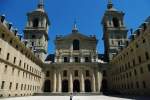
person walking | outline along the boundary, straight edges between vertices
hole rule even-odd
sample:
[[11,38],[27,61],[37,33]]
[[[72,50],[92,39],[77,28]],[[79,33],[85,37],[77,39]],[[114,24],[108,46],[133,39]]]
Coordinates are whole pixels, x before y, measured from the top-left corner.
[[70,99],[71,100],[73,100],[73,96],[71,92]]

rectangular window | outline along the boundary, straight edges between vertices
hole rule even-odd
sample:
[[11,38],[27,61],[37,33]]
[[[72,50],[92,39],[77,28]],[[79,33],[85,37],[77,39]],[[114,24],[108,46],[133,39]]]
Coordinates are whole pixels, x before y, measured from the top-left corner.
[[5,83],[5,81],[2,81],[1,89],[4,89]]
[[12,82],[10,82],[9,88],[11,91],[12,86]]
[[78,57],[74,57],[75,62],[79,62],[79,58]]
[[135,60],[133,60],[133,68],[135,65]]
[[137,73],[136,69],[135,68],[134,73],[136,77]]
[[141,82],[143,83],[143,88],[146,88],[146,82],[145,81]]
[[24,69],[26,69],[26,63],[24,63]]
[[20,74],[20,70],[18,68],[18,77]]
[[23,84],[21,84],[21,91],[23,88]]
[[148,52],[145,52],[146,61],[147,60],[149,59],[149,55]]
[[132,67],[130,66],[130,62],[128,62],[128,68]]
[[7,55],[6,60],[10,60],[9,59],[10,54],[8,52]]
[[145,41],[147,40],[143,39],[143,43],[147,42]]
[[16,91],[18,88],[18,83],[16,83]]
[[12,74],[14,74],[15,68],[12,68]]
[[139,56],[138,59],[139,59],[139,63],[143,62],[141,60],[141,56]]
[[25,73],[26,72],[23,72],[23,78]]
[[2,50],[0,47],[0,55]]
[[148,70],[150,73],[150,64],[148,64]]
[[139,82],[136,82],[136,87],[139,88]]
[[14,62],[13,62],[15,65],[16,61],[16,57],[14,57]]
[[34,46],[34,42],[33,41],[31,45]]
[[20,59],[19,66],[21,66],[21,61]]
[[145,73],[144,72],[142,66],[140,69],[141,74]]
[[7,72],[7,65],[5,65],[4,73],[5,72]]
[[85,57],[85,62],[90,62],[90,61],[89,57]]
[[26,90],[26,83],[24,86],[24,90]]
[[64,57],[64,62],[69,62],[69,61],[68,57]]

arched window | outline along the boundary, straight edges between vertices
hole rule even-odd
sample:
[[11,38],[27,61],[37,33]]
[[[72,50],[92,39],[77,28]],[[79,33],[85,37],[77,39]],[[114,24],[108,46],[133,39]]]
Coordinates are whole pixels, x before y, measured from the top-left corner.
[[46,71],[46,77],[49,77],[50,76],[50,72],[48,71]]
[[79,40],[74,40],[73,43],[73,50],[79,50],[79,46],[80,44]]
[[118,18],[114,17],[113,19],[113,23],[114,27],[117,27],[115,28],[119,27],[119,22]]
[[39,21],[37,18],[33,20],[33,27],[38,27]]

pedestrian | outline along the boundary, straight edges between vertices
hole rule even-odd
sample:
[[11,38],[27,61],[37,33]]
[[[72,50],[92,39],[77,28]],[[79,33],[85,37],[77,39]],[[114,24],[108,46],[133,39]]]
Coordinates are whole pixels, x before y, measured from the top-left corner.
[[71,100],[73,100],[73,96],[71,92],[70,99]]

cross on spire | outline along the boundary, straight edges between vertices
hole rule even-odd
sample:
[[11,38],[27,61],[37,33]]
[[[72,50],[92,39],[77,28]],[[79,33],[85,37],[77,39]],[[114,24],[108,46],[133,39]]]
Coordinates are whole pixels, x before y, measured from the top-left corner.
[[75,18],[73,27],[72,32],[78,32],[77,23],[76,19]]
[[108,0],[108,3],[107,8],[109,9],[113,8],[113,5],[112,0]]
[[40,9],[44,9],[44,0],[39,0],[38,8]]
[[108,0],[108,3],[112,3],[112,0]]

